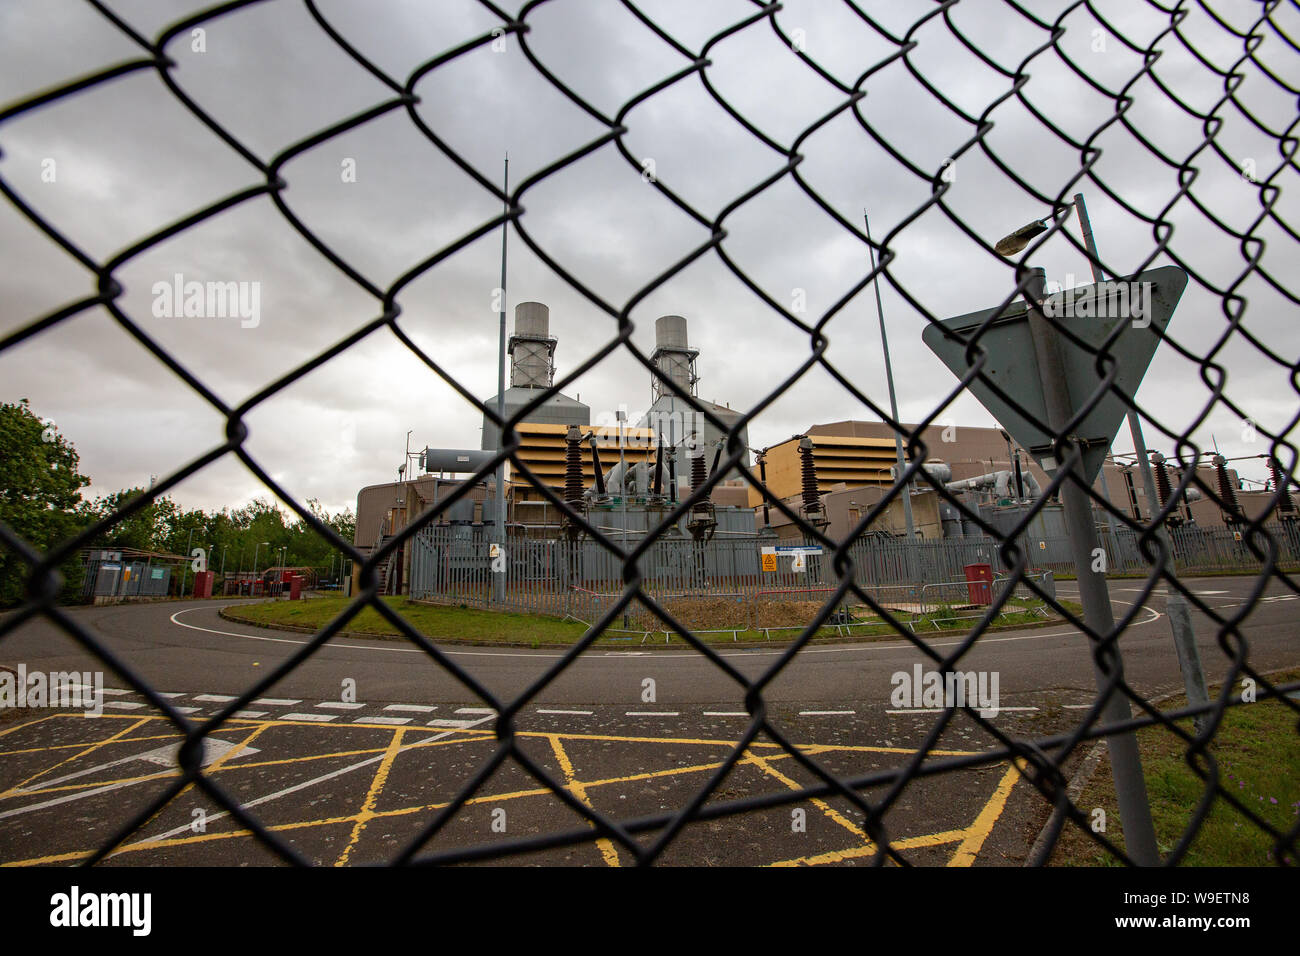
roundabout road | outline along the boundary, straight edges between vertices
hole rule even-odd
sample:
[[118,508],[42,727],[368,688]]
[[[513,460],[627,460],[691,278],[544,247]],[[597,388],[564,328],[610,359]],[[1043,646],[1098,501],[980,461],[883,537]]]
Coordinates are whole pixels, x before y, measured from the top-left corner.
[[[220,619],[213,601],[73,609],[71,614],[160,691],[238,695],[304,646],[309,636],[248,626]],[[743,691],[738,682],[693,650],[613,650],[604,647],[589,649],[550,682],[533,704],[642,704],[646,678],[654,679],[655,704],[742,704]],[[421,650],[402,641],[335,638],[262,694],[266,696],[338,698],[344,680],[354,680],[358,700],[473,704],[474,695]],[[763,695],[771,702],[798,704],[888,701],[891,675],[928,661],[910,642],[903,641],[807,646],[774,679]],[[1003,701],[1011,706],[1019,696],[1054,691],[1091,697],[1095,685],[1086,638],[1065,623],[1038,629],[985,634],[961,660],[961,670],[998,671]],[[1157,611],[1164,599],[1157,593],[1137,614],[1120,641],[1129,682],[1150,696],[1182,686],[1167,620]],[[561,660],[560,651],[444,645],[446,656],[503,699],[516,695]],[[1273,583],[1242,625],[1252,664],[1263,671],[1300,661],[1293,594]],[[28,670],[100,670],[103,666],[51,623],[37,620],[0,641],[0,663],[26,663]],[[1222,616],[1236,614],[1253,581],[1243,577],[1194,579],[1191,587]],[[779,661],[782,647],[735,648],[713,645],[731,667],[753,681]],[[1207,678],[1213,682],[1227,672],[1228,658],[1217,642],[1217,625],[1203,614],[1192,613]],[[1112,581],[1116,617],[1131,610],[1139,582]],[[960,636],[922,637],[939,652],[951,654],[960,643]],[[1070,598],[1072,582],[1061,582],[1060,594]],[[109,686],[123,686],[118,676],[105,674]]]
[[[212,601],[74,609],[68,611],[191,721],[226,715],[208,737],[204,774],[309,861],[336,865],[385,861],[412,842],[497,748],[494,711],[419,649],[394,640],[336,639],[235,711],[235,699],[305,646],[308,636],[235,624],[220,618]],[[750,722],[739,683],[694,651],[598,650],[582,654],[519,711],[514,741],[548,780],[510,759],[490,775],[422,851],[458,851],[521,837],[577,831],[584,841],[511,861],[616,866],[633,858],[617,840],[586,838],[587,823],[552,788],[617,820],[671,815],[687,805],[731,753]],[[176,727],[118,675],[109,672],[100,720],[53,708],[0,713],[0,864],[66,864],[83,860],[175,780]],[[901,641],[806,646],[764,691],[771,723],[812,762],[841,778],[900,767],[921,747],[938,716],[893,709],[891,675],[929,662],[910,642]],[[911,862],[930,865],[1013,865],[1022,862],[1048,810],[1038,793],[1005,761],[922,778],[902,789],[883,820],[890,844]],[[659,859],[687,865],[865,863],[877,850],[854,803],[836,796],[689,824]],[[999,675],[997,732],[1024,739],[1066,731],[1080,719],[1095,694],[1085,638],[1065,624],[982,636],[957,666]],[[277,862],[224,808],[190,786],[117,846],[109,865],[263,864]],[[1134,611],[1137,581],[1111,583],[1117,614],[1134,613],[1121,641],[1129,683],[1148,697],[1182,687],[1161,595]],[[820,781],[777,742],[760,734],[710,798],[728,801],[800,790]],[[1272,585],[1241,626],[1251,664],[1264,672],[1300,662],[1293,594]],[[505,700],[561,662],[559,651],[445,646],[446,655]],[[39,672],[103,670],[99,662],[53,624],[33,620],[0,641],[0,663]],[[932,758],[980,753],[995,742],[987,729],[958,712],[931,749]],[[1252,584],[1245,578],[1202,578],[1189,583],[1222,616],[1239,612]],[[752,681],[776,665],[783,648],[716,648],[728,665]],[[1193,614],[1208,680],[1218,681],[1228,668],[1212,620]],[[953,653],[959,637],[925,638],[941,652]],[[879,786],[862,792],[874,804],[885,794]]]

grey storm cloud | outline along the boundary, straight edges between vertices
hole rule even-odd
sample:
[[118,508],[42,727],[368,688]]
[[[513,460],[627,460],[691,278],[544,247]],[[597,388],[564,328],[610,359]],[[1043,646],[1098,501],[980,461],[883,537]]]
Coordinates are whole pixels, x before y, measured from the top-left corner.
[[[1268,451],[1241,426],[1244,413],[1266,431],[1286,430],[1295,414],[1295,240],[1275,221],[1254,228],[1265,249],[1253,275],[1238,237],[1261,216],[1259,180],[1278,185],[1277,218],[1295,223],[1295,176],[1270,133],[1294,122],[1294,99],[1260,67],[1295,85],[1295,52],[1267,26],[1254,63],[1243,59],[1242,41],[1195,9],[1173,34],[1166,14],[1123,0],[1081,6],[1045,1],[1023,5],[1039,22],[1005,4],[967,0],[944,10],[924,4],[860,3],[876,27],[843,5],[788,1],[776,18],[795,51],[763,20],[710,43],[707,65],[623,110],[630,101],[683,70],[712,38],[762,11],[752,3],[645,2],[640,9],[691,55],[671,46],[621,4],[554,0],[528,11],[526,36],[508,33],[427,71],[414,86],[414,112],[452,152],[494,184],[508,152],[512,190],[602,136],[619,116],[630,161],[610,141],[528,186],[520,225],[533,243],[609,309],[566,282],[511,229],[507,305],[533,299],[550,305],[561,377],[610,342],[629,303],[633,345],[649,354],[656,315],[685,314],[699,359],[701,397],[747,409],[759,404],[809,357],[812,340],[752,290],[709,248],[665,282],[663,276],[710,241],[709,222],[787,166],[785,151],[799,138],[798,184],[789,173],[726,213],[721,251],[758,289],[811,326],[829,311],[827,360],[879,406],[888,407],[865,244],[810,197],[810,190],[857,231],[867,208],[873,234],[893,255],[881,287],[903,420],[928,417],[956,382],[920,342],[927,321],[997,304],[1014,292],[1014,265],[989,251],[996,238],[1051,211],[1049,200],[1085,192],[1102,258],[1113,275],[1177,261],[1195,274],[1137,400],[1152,421],[1149,443],[1171,453],[1170,433],[1191,428],[1214,395],[1201,370],[1206,356],[1228,373],[1222,402],[1198,423],[1192,438],[1236,456]],[[345,53],[298,0],[276,0],[204,20],[201,53],[188,29],[166,45],[176,86],[262,163],[335,124],[389,103],[394,107],[290,157],[280,169],[283,205],[362,281],[346,274],[302,237],[266,194],[246,200],[137,254],[115,269],[120,308],[153,344],[234,407],[381,315],[380,291],[500,214],[501,202],[426,137],[398,98],[412,71],[501,24],[480,2],[319,2],[320,16],[399,87],[395,90]],[[152,68],[128,73],[0,122],[0,178],[33,209],[99,263],[210,204],[265,183],[257,169],[184,106]],[[354,503],[358,488],[396,476],[408,428],[415,446],[477,447],[482,414],[383,327],[248,412],[248,453],[295,498],[317,497],[332,510]],[[0,352],[0,400],[26,397],[76,444],[96,495],[168,475],[224,441],[224,417],[103,309],[93,308]],[[445,372],[482,400],[495,393],[500,230],[491,230],[405,285],[398,297],[401,330]],[[90,5],[18,0],[0,9],[0,103],[16,101],[146,53]],[[95,277],[6,203],[0,203],[0,336],[95,292]],[[820,422],[873,414],[816,366],[750,423],[751,445],[763,447]],[[184,280],[258,283],[260,320],[156,316],[156,284]],[[621,349],[565,388],[599,412],[649,404],[649,373]],[[174,493],[187,506],[238,506],[266,488],[231,455],[189,477]],[[1092,281],[1073,218],[1033,256],[1063,286]],[[149,39],[203,6],[140,0],[107,4],[125,24]],[[974,399],[963,395],[939,419],[977,426],[993,422]],[[1260,8],[1243,0],[1216,5],[1227,22],[1248,31]],[[1224,79],[1188,49],[1246,77],[1225,106]],[[1224,300],[1229,290],[1249,301],[1238,331]],[[1277,10],[1277,31],[1300,32],[1300,14]],[[651,178],[700,213],[703,224],[667,200]],[[563,94],[524,53],[530,54],[589,109]],[[720,106],[714,93],[780,149],[775,149]],[[1143,50],[1155,42],[1162,55],[1145,77]],[[1210,148],[1204,120],[1190,110],[1221,117]],[[1174,224],[1167,255],[1153,220]],[[1133,98],[1126,112],[1092,84]],[[1016,95],[1012,77],[1026,60],[1029,79]],[[1043,53],[1058,17],[1066,33]],[[1102,151],[1089,174],[1084,145]],[[846,93],[871,71],[851,108]],[[931,205],[940,171],[948,190]]]

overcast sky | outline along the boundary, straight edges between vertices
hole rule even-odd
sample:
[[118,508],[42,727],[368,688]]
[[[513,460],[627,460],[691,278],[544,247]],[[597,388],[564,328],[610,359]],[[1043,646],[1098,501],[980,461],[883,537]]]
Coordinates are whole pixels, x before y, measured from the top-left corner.
[[[1049,209],[998,165],[1048,197],[1084,191],[1101,255],[1112,275],[1172,261],[1154,254],[1157,232],[1113,197],[1174,227],[1169,247],[1195,274],[1139,394],[1151,447],[1174,452],[1161,431],[1191,428],[1213,396],[1196,357],[1210,355],[1226,372],[1225,395],[1267,431],[1286,432],[1297,413],[1296,241],[1270,220],[1253,228],[1266,247],[1253,274],[1231,229],[1244,232],[1261,216],[1260,190],[1241,170],[1280,186],[1276,215],[1300,224],[1294,169],[1283,169],[1275,134],[1296,122],[1295,97],[1248,60],[1232,102],[1220,105],[1225,83],[1170,34],[1148,78],[1140,51],[1170,26],[1167,14],[1134,0],[1099,0],[1110,30],[1081,5],[1063,18],[1064,38],[1030,60],[1022,95],[992,107],[1014,84],[967,49],[957,33],[1011,73],[1051,38],[1048,26],[1072,5],[1055,0],[1021,3],[1044,22],[1038,25],[1001,0],[963,0],[941,18],[922,0],[859,0],[879,31],[837,3],[787,0],[776,22],[823,70],[851,89],[909,34],[916,47],[860,83],[867,96],[801,141],[800,177],[856,228],[869,209],[873,235],[897,255],[881,288],[903,420],[929,415],[956,381],[920,341],[926,311],[941,319],[997,304],[1014,289],[1013,267],[986,247]],[[633,343],[649,354],[657,315],[684,314],[699,358],[700,397],[746,410],[760,402],[810,354],[809,337],[761,299],[711,250],[644,298],[641,291],[709,239],[709,231],[674,205],[610,142],[525,191],[522,226],[541,249],[617,313],[635,296]],[[116,268],[120,310],[227,404],[236,405],[381,314],[380,301],[311,246],[266,195],[258,195],[147,249]],[[266,182],[258,169],[200,122],[151,68],[132,72],[0,123],[0,178],[98,263],[210,204]],[[395,478],[409,428],[412,446],[478,447],[482,415],[383,328],[250,411],[248,452],[295,497],[354,507],[359,487]],[[223,416],[97,307],[0,353],[0,401],[27,399],[77,447],[91,496],[165,477],[224,441]],[[281,168],[283,203],[341,259],[377,289],[500,214],[500,201],[450,160],[399,107],[298,154]],[[626,151],[653,164],[654,177],[709,219],[781,169],[786,161],[719,106],[704,83],[783,148],[847,100],[760,20],[713,45],[708,66],[638,103],[624,118]],[[348,56],[296,0],[276,0],[233,11],[167,43],[174,83],[262,163],[335,123],[394,100],[395,92]],[[606,124],[556,90],[509,34],[428,72],[415,84],[418,117],[484,177],[497,182],[508,151],[512,187],[607,132]],[[727,216],[724,254],[776,301],[812,325],[870,272],[866,248],[787,175]],[[613,0],[553,0],[528,14],[530,53],[603,118],[691,62]],[[492,231],[401,290],[401,328],[472,395],[495,394],[500,230]],[[7,0],[0,8],[0,103],[8,104],[144,53],[124,32],[80,0]],[[420,65],[500,25],[488,9],[470,0],[320,0],[322,16],[401,87]],[[95,291],[96,277],[0,199],[0,337]],[[536,299],[550,305],[558,374],[566,375],[616,334],[616,321],[544,263],[511,229],[507,305]],[[765,447],[820,422],[876,415],[816,367],[750,424],[751,446]],[[873,292],[868,285],[829,321],[827,359],[878,405],[888,406]],[[154,285],[184,280],[258,283],[260,318],[156,316]],[[746,1],[643,0],[639,8],[691,52],[759,9]],[[649,405],[650,375],[622,350],[567,387],[599,416]],[[186,507],[238,507],[266,490],[232,454],[187,479],[172,494]],[[1178,30],[1203,57],[1225,71],[1243,56],[1242,39],[1193,6]],[[182,0],[107,0],[120,19],[149,39],[205,5]],[[1220,404],[1199,422],[1192,437],[1234,456],[1268,452],[1267,440],[1250,441],[1239,415]],[[1067,60],[1096,85],[1134,98],[1124,118],[1165,160],[1117,121],[1091,141],[1103,155],[1081,182],[1082,153],[1034,116],[1035,110],[1080,143],[1116,115],[1115,102],[1078,75]],[[1059,235],[1032,256],[1053,284],[1091,282],[1086,257]],[[1255,58],[1292,88],[1300,83],[1296,53],[1266,24]],[[1218,0],[1213,5],[1232,28],[1247,33],[1261,5]],[[939,416],[960,426],[994,423],[969,395]],[[946,162],[952,182],[942,204],[917,216]],[[1277,30],[1300,36],[1300,14],[1285,5],[1274,14]],[[1222,294],[1228,286],[1248,303],[1236,332]],[[1210,149],[1204,123],[1172,99],[1222,121]],[[1182,163],[1197,171],[1188,195],[1175,202]],[[976,120],[989,109],[992,129],[972,148]],[[1239,462],[1244,477],[1263,479],[1263,464]],[[1114,449],[1133,447],[1123,428]]]

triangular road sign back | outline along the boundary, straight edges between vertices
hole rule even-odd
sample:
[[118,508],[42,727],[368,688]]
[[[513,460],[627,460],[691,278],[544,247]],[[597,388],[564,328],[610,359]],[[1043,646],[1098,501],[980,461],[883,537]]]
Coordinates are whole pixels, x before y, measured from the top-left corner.
[[[1096,369],[1096,356],[1118,323],[1126,326],[1108,351],[1119,362],[1113,386],[1131,398],[1136,392],[1189,279],[1179,267],[1167,266],[1054,294],[1043,301],[1043,312],[1056,325],[1065,328],[1089,347],[1083,349],[1064,335],[1059,335],[1071,412],[1076,413],[1097,389],[1101,379]],[[987,309],[945,320],[924,330],[922,340],[958,378],[968,374],[971,367],[966,358],[967,345],[983,321],[998,315],[978,338],[978,346],[988,353],[982,373],[968,388],[1003,427],[1050,475],[1058,468],[1052,449],[1054,437],[1047,428],[1048,412],[1040,382],[1025,304],[1022,299],[1003,310]],[[1084,446],[1083,477],[1090,485],[1099,472],[1128,406],[1110,391],[1094,405],[1074,432]]]

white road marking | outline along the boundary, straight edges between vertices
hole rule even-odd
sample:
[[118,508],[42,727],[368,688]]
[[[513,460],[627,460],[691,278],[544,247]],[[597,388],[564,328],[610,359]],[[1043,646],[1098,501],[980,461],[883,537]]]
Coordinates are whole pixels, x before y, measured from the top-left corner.
[[1075,705],[1062,705],[1063,709],[1079,710],[1090,709],[1094,705],[1088,704],[1077,704]]
[[426,713],[432,712],[437,709],[436,705],[395,704],[390,704],[384,708],[388,711],[396,711]]
[[302,703],[301,699],[258,698],[251,703],[256,705],[267,706],[294,706]]
[[850,715],[856,714],[854,710],[825,710],[823,711],[801,711],[799,716],[827,716]]
[[147,705],[139,702],[123,701],[106,701],[103,706],[123,710],[134,710],[143,708]]
[[343,710],[356,710],[364,708],[366,705],[362,703],[334,701],[323,701],[314,705],[319,708]]
[[537,714],[589,716],[595,712],[586,710],[572,710],[546,709],[539,708],[535,711]]
[[[804,647],[799,656],[831,654],[888,652],[915,648],[910,641],[901,640],[863,645],[847,645],[824,647]],[[169,617],[171,622],[183,628],[224,636],[301,646],[310,641],[259,636],[194,625],[177,620],[181,614],[210,609],[206,607],[193,607],[178,611]],[[562,654],[523,652],[453,650],[441,647],[442,654],[454,657],[487,657],[520,658],[535,660],[560,659]],[[1080,637],[1082,632],[1073,629],[1066,631],[1041,631],[1014,637],[980,637],[979,645],[1065,637]],[[333,640],[322,647],[321,651],[332,648],[393,653],[426,654],[421,648],[367,644],[337,643]],[[729,658],[738,657],[781,656],[785,650],[749,650],[730,652],[717,651],[720,657]],[[699,661],[699,653],[654,652],[653,656],[659,660],[689,659]],[[1135,621],[1130,628],[1154,623],[1165,616],[1149,607],[1142,607],[1148,616],[1145,620]],[[963,639],[944,642],[926,642],[930,648],[954,647],[963,644]],[[647,656],[652,652],[607,652],[604,656]],[[574,664],[601,659],[588,654],[579,657]],[[1131,606],[1130,602],[1117,601],[1113,603]]]
[[186,706],[173,707],[176,712],[183,714],[192,714],[198,712],[202,708]]
[[157,692],[157,696],[170,699],[178,698],[185,696],[185,693],[173,692]]
[[[1191,589],[1191,593],[1199,597],[1228,594],[1231,592],[1224,590],[1207,590],[1203,591]],[[1115,588],[1116,591],[1139,593],[1144,593],[1144,589],[1136,588]],[[1168,590],[1163,588],[1153,590],[1149,593],[1154,596],[1167,596]]]
[[[339,768],[323,775],[241,804],[246,810],[278,799],[371,765],[386,759],[387,754],[380,754],[345,767]],[[171,830],[155,836],[143,839],[128,846],[139,846],[192,832],[190,823],[185,823]],[[400,747],[398,753],[404,752],[420,745],[445,738],[456,731],[449,730]],[[228,816],[228,810],[206,815],[206,822],[210,823]],[[471,722],[471,726],[489,719],[485,717],[477,721]],[[323,715],[314,715],[314,719],[320,719]]]
[[339,715],[333,714],[305,713],[291,713],[284,716],[282,719],[287,720],[298,720],[323,722],[336,720]]
[[455,713],[469,715],[495,715],[497,712],[493,709],[489,708],[467,707],[457,708]]
[[104,694],[117,696],[118,695],[123,695],[137,693],[137,691],[133,690],[113,688],[103,688],[102,693]]
[[654,716],[675,717],[680,715],[680,712],[645,712],[633,711],[624,713],[627,716]]
[[704,711],[703,716],[741,717],[750,717],[749,713],[744,711],[736,712]]
[[446,718],[436,718],[427,722],[426,726],[447,727],[463,729],[474,726],[490,718],[484,717],[477,720]]
[[413,718],[409,717],[376,716],[359,718],[354,723],[362,724],[403,725],[411,722]]
[[232,716],[236,718],[252,719],[266,716],[269,712],[265,711],[240,710],[235,712]]
[[227,703],[236,700],[236,696],[205,694],[197,695],[192,700],[207,702],[220,703]]

